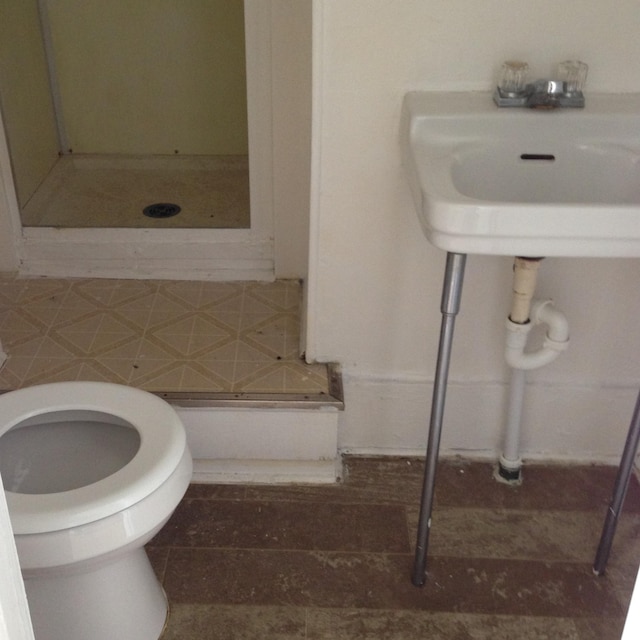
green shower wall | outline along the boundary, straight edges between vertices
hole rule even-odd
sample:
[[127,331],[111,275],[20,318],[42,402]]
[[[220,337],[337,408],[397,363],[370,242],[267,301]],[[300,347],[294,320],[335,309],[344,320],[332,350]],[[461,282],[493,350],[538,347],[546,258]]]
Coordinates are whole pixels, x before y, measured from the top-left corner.
[[247,154],[247,119],[243,0],[66,0],[49,2],[49,13],[65,127],[70,149],[80,153],[159,154]]
[[50,96],[46,60],[42,42],[36,0],[0,0],[0,102],[10,150],[18,201],[21,206],[28,200],[58,158],[58,145],[52,100]]

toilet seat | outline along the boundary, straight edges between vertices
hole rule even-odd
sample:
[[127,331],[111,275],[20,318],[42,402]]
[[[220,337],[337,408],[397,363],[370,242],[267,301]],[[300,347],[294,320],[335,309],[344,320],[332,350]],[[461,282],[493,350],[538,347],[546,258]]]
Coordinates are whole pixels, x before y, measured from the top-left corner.
[[99,412],[124,421],[137,430],[140,437],[140,447],[132,459],[115,473],[89,485],[63,492],[43,494],[23,494],[5,491],[14,533],[20,535],[44,533],[68,529],[90,523],[124,510],[141,501],[163,484],[176,469],[183,457],[186,447],[186,439],[180,419],[169,404],[150,393],[126,386],[101,382],[59,382],[36,386],[9,392],[0,396],[0,436],[31,418],[42,416],[45,420],[47,415],[56,412]]

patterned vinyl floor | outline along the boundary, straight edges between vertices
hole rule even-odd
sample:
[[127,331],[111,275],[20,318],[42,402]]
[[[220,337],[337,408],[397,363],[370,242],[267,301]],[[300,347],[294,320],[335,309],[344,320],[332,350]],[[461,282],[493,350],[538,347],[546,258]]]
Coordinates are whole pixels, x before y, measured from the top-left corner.
[[9,358],[0,372],[0,389],[8,390],[45,382],[80,379],[117,382],[156,392],[323,393],[327,391],[327,374],[324,365],[308,365],[300,359],[300,320],[301,286],[297,281],[278,281],[274,283],[237,282],[233,283],[137,280],[17,278],[0,279],[0,340]]

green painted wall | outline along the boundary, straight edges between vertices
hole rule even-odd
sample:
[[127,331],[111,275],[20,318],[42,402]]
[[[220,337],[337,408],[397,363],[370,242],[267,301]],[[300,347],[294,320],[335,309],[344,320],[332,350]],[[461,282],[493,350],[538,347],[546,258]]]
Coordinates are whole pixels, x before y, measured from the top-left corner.
[[57,160],[58,144],[52,103],[49,90],[46,62],[40,31],[36,0],[0,0],[0,102],[9,145],[19,203],[23,205],[29,198]]
[[81,153],[168,154],[177,151],[186,154],[247,154],[247,123],[243,0],[66,0],[50,2],[49,11],[64,118],[70,148]]

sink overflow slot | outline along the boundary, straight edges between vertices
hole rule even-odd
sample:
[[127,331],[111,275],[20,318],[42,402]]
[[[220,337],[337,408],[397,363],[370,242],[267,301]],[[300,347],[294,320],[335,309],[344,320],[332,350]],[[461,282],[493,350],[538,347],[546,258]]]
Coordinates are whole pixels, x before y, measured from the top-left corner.
[[524,153],[519,156],[523,160],[547,161],[550,162],[555,161],[555,155],[551,154],[532,154]]

